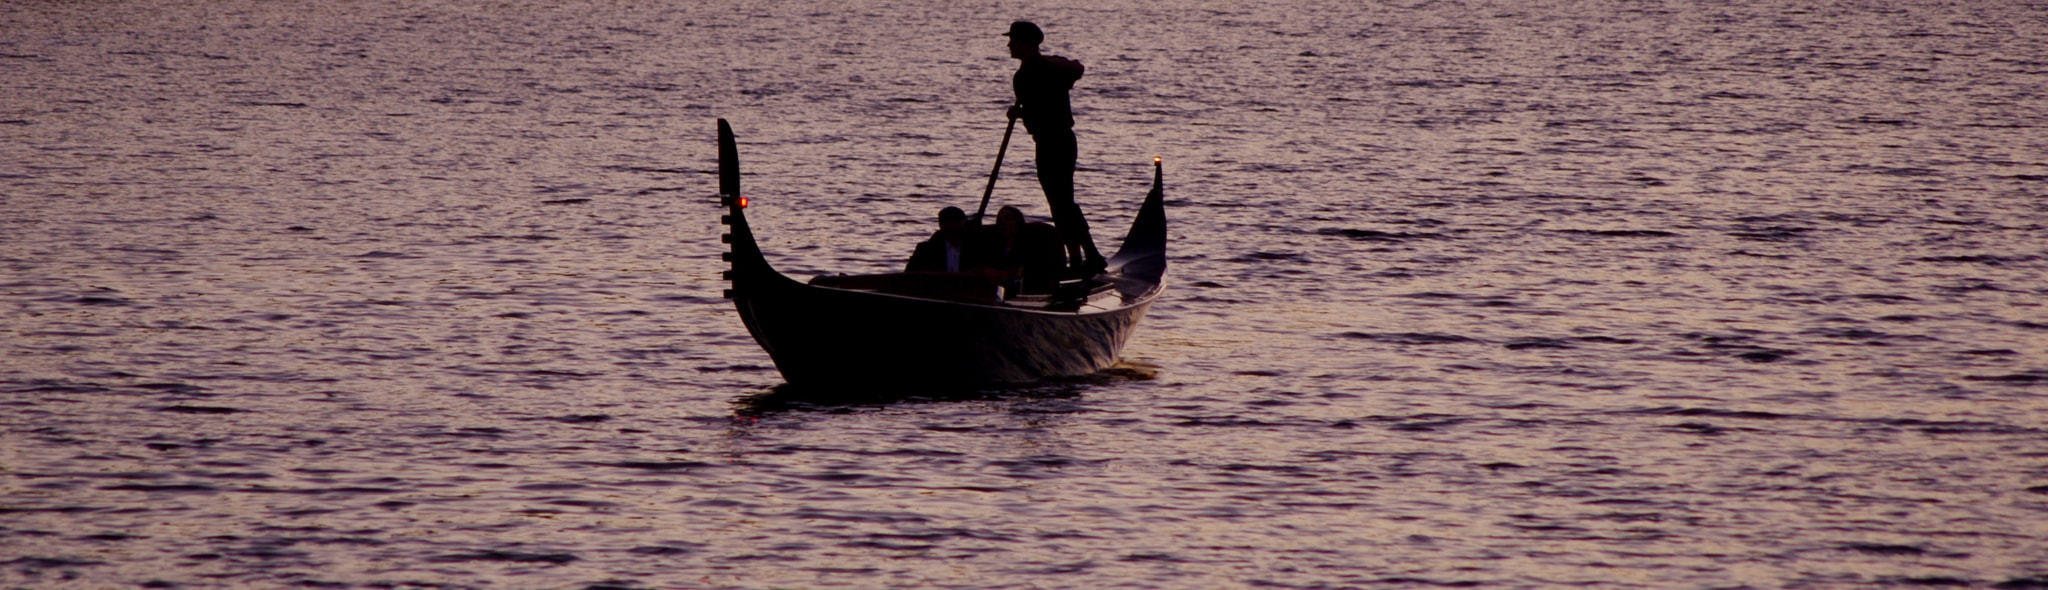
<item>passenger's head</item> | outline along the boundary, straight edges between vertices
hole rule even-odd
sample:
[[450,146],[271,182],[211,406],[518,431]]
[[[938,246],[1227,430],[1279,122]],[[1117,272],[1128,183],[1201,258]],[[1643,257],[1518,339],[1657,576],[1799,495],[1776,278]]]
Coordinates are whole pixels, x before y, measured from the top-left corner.
[[1021,210],[1013,206],[1005,206],[999,209],[997,220],[997,229],[1005,235],[1012,234],[1018,231],[1024,223],[1024,217]]
[[941,231],[949,235],[956,235],[964,230],[966,217],[963,210],[952,206],[947,206],[940,211],[939,216]]

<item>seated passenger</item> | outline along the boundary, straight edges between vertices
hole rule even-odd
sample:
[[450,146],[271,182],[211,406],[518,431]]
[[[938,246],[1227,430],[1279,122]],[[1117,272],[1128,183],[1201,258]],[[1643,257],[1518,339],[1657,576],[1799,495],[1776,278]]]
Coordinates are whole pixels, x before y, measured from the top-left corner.
[[1021,211],[1014,206],[1004,206],[999,211],[994,232],[984,232],[987,240],[978,245],[976,259],[992,271],[993,277],[1009,285],[1011,289],[1021,292],[1049,292],[1065,268],[1066,258],[1061,237],[1054,226],[1044,223],[1027,223]]
[[949,206],[942,209],[939,214],[940,228],[932,237],[918,245],[906,266],[905,272],[960,272],[968,267],[966,218],[964,211],[956,207]]

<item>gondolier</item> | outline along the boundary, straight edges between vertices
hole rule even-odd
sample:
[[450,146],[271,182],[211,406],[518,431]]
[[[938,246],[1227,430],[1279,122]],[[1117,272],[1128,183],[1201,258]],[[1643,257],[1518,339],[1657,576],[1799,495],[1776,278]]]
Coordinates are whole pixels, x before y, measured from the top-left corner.
[[1038,176],[1056,225],[1063,239],[1071,265],[1085,275],[1101,272],[1106,263],[1092,241],[1085,217],[1075,200],[1073,178],[1078,155],[1069,91],[1086,69],[1080,62],[1063,57],[1043,54],[1038,45],[1045,39],[1042,30],[1032,22],[1016,21],[1004,35],[1010,37],[1009,48],[1012,57],[1021,61],[1013,80],[1016,102],[1008,110],[1009,119],[1022,119],[1034,142]]

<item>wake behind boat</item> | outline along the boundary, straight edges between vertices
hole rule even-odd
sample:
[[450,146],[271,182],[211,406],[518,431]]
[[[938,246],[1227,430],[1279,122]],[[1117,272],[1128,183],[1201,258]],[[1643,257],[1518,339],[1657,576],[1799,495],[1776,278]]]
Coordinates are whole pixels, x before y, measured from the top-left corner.
[[720,195],[730,233],[722,237],[730,246],[727,297],[733,300],[746,327],[790,383],[802,385],[869,384],[961,384],[1026,383],[1049,378],[1088,375],[1113,365],[1147,309],[1164,291],[1167,235],[1163,201],[1163,169],[1156,159],[1152,186],[1120,248],[1103,273],[1087,281],[1070,281],[1049,295],[1019,297],[1007,295],[972,276],[935,273],[897,273],[821,278],[808,285],[787,277],[768,265],[744,215],[747,199],[740,191],[737,148],[728,122],[719,119]]

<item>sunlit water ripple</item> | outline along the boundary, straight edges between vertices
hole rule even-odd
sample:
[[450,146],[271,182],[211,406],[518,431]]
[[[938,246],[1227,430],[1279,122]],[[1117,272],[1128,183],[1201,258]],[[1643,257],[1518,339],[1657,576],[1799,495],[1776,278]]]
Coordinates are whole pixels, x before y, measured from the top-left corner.
[[[0,579],[6,587],[348,587],[871,588],[1518,587],[2048,587],[2048,402],[2048,3],[2014,2],[1287,2],[1252,8],[1178,2],[798,4],[75,2],[30,0],[0,9]],[[721,295],[712,119],[738,128],[756,227],[776,266],[797,276],[898,266],[941,205],[973,205],[999,139],[1011,68],[998,33],[1016,17],[1046,25],[1051,51],[1080,58],[1081,193],[1101,240],[1114,243],[1145,191],[1152,155],[1165,157],[1173,246],[1170,286],[1112,372],[1085,380],[981,392],[859,391],[861,403],[833,404],[789,392]],[[1015,149],[996,198],[1043,214],[1027,149]]]

